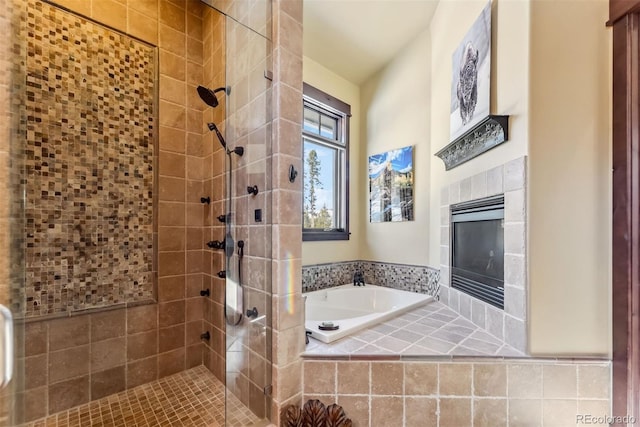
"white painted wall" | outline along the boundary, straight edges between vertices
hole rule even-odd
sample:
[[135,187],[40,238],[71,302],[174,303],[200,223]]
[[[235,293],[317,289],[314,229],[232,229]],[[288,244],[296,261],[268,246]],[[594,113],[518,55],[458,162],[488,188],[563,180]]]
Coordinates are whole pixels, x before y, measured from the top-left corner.
[[365,172],[361,169],[362,147],[360,136],[361,119],[362,115],[360,105],[360,88],[356,85],[339,76],[306,56],[303,59],[303,81],[343,101],[351,106],[350,133],[349,139],[350,159],[349,171],[350,193],[350,221],[349,225],[351,234],[349,241],[307,242],[303,242],[302,255],[303,265],[342,261],[359,259],[363,230],[364,213],[362,205],[359,201],[359,195],[362,191]]
[[560,354],[564,353],[609,354],[611,338],[611,270],[611,204],[610,156],[611,150],[611,30],[603,26],[608,18],[608,1],[534,1],[531,8],[530,121],[529,167],[530,187],[529,196],[530,339],[531,352],[538,354]]
[[[429,31],[425,30],[411,44],[406,47],[384,68],[362,85],[363,126],[363,139],[366,143],[361,161],[362,175],[365,180],[358,202],[363,205],[364,239],[361,258],[367,260],[412,264],[427,264],[429,259],[429,223],[431,212],[429,205],[431,160],[430,155],[430,101],[431,95],[430,78],[431,72]],[[414,221],[377,223],[369,223],[368,176],[368,156],[411,145],[414,146]]]

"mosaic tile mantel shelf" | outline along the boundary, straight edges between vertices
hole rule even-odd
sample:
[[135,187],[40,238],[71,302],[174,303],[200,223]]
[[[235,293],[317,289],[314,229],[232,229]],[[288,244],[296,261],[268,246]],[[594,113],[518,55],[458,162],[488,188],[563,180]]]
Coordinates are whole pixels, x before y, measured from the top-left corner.
[[157,59],[156,48],[47,3],[29,1],[22,22],[22,30],[28,43],[25,63],[26,91],[24,117],[26,141],[22,153],[25,202],[25,251],[26,305],[21,311],[29,318],[154,299],[154,188],[156,184],[156,150],[154,134],[156,125]]

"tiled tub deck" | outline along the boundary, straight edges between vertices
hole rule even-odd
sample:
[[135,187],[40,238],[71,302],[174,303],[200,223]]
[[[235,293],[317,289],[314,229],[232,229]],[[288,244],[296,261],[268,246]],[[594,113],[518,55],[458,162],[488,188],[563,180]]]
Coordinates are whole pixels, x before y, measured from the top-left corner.
[[510,356],[521,357],[525,355],[466,319],[441,302],[435,301],[384,322],[358,332],[330,344],[326,344],[311,338],[304,354],[305,357],[340,355],[360,355],[441,356],[445,355],[458,356]]

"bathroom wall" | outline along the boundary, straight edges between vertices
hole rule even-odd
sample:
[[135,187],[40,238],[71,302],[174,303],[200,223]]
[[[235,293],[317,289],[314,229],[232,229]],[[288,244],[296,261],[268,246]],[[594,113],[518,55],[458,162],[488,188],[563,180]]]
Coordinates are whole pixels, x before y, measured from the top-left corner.
[[[15,85],[11,71],[13,66],[12,53],[16,41],[14,36],[15,32],[13,25],[13,4],[11,0],[0,0],[0,30],[6,37],[5,42],[0,45],[0,195],[5,202],[0,206],[0,250],[5,255],[0,262],[0,304],[9,307],[11,302],[10,296],[13,283],[10,274],[10,263],[17,259],[9,257],[13,244],[11,238],[11,230],[19,223],[13,215],[12,207],[16,201],[11,185],[12,181],[10,177],[11,147],[16,128],[14,120],[17,116],[14,102],[12,105],[12,89]],[[15,401],[15,393],[23,387],[22,372],[22,366],[17,366],[14,372],[14,380],[0,394],[0,426],[8,426],[16,424],[12,418]],[[24,327],[16,326],[14,331],[19,338],[15,341],[17,354],[21,354],[23,350],[20,346]]]
[[157,57],[154,47],[45,3],[36,3],[28,7],[25,25],[31,35],[24,68],[27,78],[27,95],[24,100],[26,138],[19,152],[24,182],[24,241],[25,295],[15,299],[14,309],[29,318],[63,315],[84,310],[153,300],[155,292],[156,270],[154,244],[157,230],[154,214],[157,158],[156,127]]
[[530,318],[531,352],[538,354],[557,354],[577,352],[605,355],[610,354],[611,338],[611,158],[611,30],[603,26],[608,18],[608,1],[603,0],[586,2],[531,3],[530,134],[529,152],[530,174],[530,227],[529,236],[530,258]]
[[360,161],[363,176],[367,176],[368,156],[407,146],[414,146],[414,221],[386,223],[369,223],[368,179],[361,183],[361,189],[354,198],[362,207],[361,213],[364,224],[361,259],[386,262],[427,265],[429,260],[428,229],[431,209],[429,205],[431,161],[430,156],[430,96],[433,89],[429,86],[431,71],[431,36],[426,29],[395,56],[391,62],[362,85],[362,133],[365,144]]
[[203,298],[199,295],[203,285],[204,255],[202,232],[205,210],[200,201],[205,179],[202,146],[204,104],[197,97],[196,86],[201,83],[203,59],[203,5],[198,1],[134,1],[99,0],[89,1],[61,0],[60,5],[159,47],[159,168],[157,220],[158,224],[158,267],[157,304],[149,304],[26,324],[25,366],[27,374],[25,390],[21,395],[27,419],[33,419],[202,364]]
[[[272,82],[264,76],[266,71],[271,71],[271,43],[257,31],[264,28],[268,16],[253,17],[250,28],[231,18],[216,19],[217,12],[212,12],[213,24],[211,34],[222,33],[226,42],[222,47],[215,43],[216,37],[211,37],[214,46],[209,45],[208,24],[205,33],[205,80],[211,88],[219,87],[223,82],[231,88],[222,105],[205,111],[205,122],[215,122],[224,134],[228,150],[243,147],[243,155],[234,154],[226,155],[214,133],[209,132],[206,141],[213,149],[211,155],[211,180],[216,196],[222,191],[224,202],[213,202],[205,218],[205,226],[210,228],[210,240],[234,239],[234,250],[228,259],[222,250],[211,250],[210,283],[214,298],[211,304],[205,307],[205,326],[213,335],[210,344],[211,352],[205,354],[205,362],[216,374],[220,371],[229,391],[261,418],[269,416],[270,404],[263,390],[270,384],[271,356],[269,344],[271,340],[271,317],[272,193],[271,164],[272,140],[271,136]],[[247,14],[260,8],[256,5],[244,9],[230,8],[230,13],[239,13],[242,9]],[[217,215],[230,214],[227,224],[218,221]],[[256,307],[257,316],[248,316],[246,311]],[[257,186],[258,194],[249,194],[247,188]],[[226,279],[220,279],[216,273],[225,269]],[[256,220],[256,211],[261,212],[262,217]],[[227,311],[225,318],[225,288]],[[236,304],[242,298],[244,305]],[[205,24],[210,19],[206,13]],[[240,249],[241,240],[245,245]]]
[[273,110],[272,133],[273,137],[272,186],[273,213],[272,250],[272,311],[273,317],[272,358],[272,396],[271,421],[276,425],[280,425],[280,410],[290,403],[299,404],[302,398],[302,361],[299,356],[304,349],[304,326],[301,278],[302,236],[302,180],[298,178],[292,184],[288,179],[288,169],[291,164],[300,172],[301,168],[302,76],[302,0],[273,0]]
[[304,265],[359,259],[362,245],[367,214],[363,209],[361,193],[366,184],[364,180],[366,163],[362,162],[363,153],[361,141],[361,130],[360,87],[348,81],[334,73],[320,64],[305,56],[303,60],[303,78],[305,82],[343,101],[351,106],[349,141],[349,227],[351,234],[349,240],[345,241],[309,242],[303,242],[303,253],[302,260]]
[[485,360],[430,360],[404,361],[304,361],[304,401],[317,398],[327,405],[335,402],[342,406],[355,427],[385,426],[421,427],[426,425],[443,427],[508,425],[515,426],[563,426],[587,424],[605,426],[606,422],[579,422],[578,415],[589,415],[602,420],[609,415],[610,379],[611,366],[609,362],[589,361],[561,361],[540,359],[495,361]]
[[[449,171],[434,154],[449,143],[449,114],[452,52],[485,5],[485,1],[440,2],[428,30],[362,86],[363,137],[368,155],[411,143],[411,136],[405,136],[406,144],[396,142],[415,129],[416,159],[416,221],[407,223],[367,224],[361,259],[439,266],[441,256],[441,190],[447,186],[527,155],[530,187],[528,244],[530,249],[529,268],[531,301],[529,305],[530,350],[534,354],[575,354],[608,355],[610,350],[610,238],[609,120],[610,62],[610,35],[605,27],[607,2],[602,0],[587,3],[563,2],[564,14],[558,14],[558,4],[546,2],[492,2],[492,113],[510,115],[509,141],[474,159]],[[411,117],[417,109],[427,119],[413,118],[408,124],[394,123],[395,118]],[[366,211],[366,194],[359,199]],[[558,16],[571,16],[570,25]],[[424,197],[423,188],[428,188],[428,198]]]
[[492,4],[492,39],[491,110],[493,114],[509,115],[509,141],[474,159],[449,171],[445,171],[443,162],[433,155],[450,142],[450,132],[449,128],[452,54],[487,2],[481,0],[460,2],[440,2],[431,23],[431,122],[430,145],[431,173],[429,180],[431,187],[430,203],[431,211],[429,233],[429,266],[440,263],[440,235],[438,231],[441,223],[440,213],[437,207],[441,205],[440,198],[442,187],[501,165],[527,154],[529,141],[529,91],[530,37],[528,29],[530,25],[530,1],[499,1]]
[[[212,122],[217,124],[221,132],[225,132],[225,111],[227,107],[227,95],[219,91],[218,98],[220,104],[215,108],[203,107],[202,133],[202,144],[193,143],[194,149],[199,149],[204,159],[202,190],[203,197],[211,197],[211,203],[204,205],[202,221],[203,231],[198,237],[198,230],[192,230],[197,237],[193,239],[194,245],[198,244],[200,248],[206,248],[206,242],[213,240],[224,240],[224,224],[216,220],[217,216],[225,214],[225,154],[214,133],[209,131],[205,124]],[[224,299],[224,280],[217,276],[218,271],[224,270],[224,251],[207,249],[203,254],[203,289],[210,289],[210,296],[206,298],[203,310],[203,330],[209,331],[211,339],[205,343],[204,364],[221,381],[225,382],[225,327],[223,315]],[[203,19],[204,61],[202,80],[204,86],[214,89],[225,85],[226,50],[225,45],[225,17],[213,9],[205,6]],[[237,96],[234,90],[233,97]]]

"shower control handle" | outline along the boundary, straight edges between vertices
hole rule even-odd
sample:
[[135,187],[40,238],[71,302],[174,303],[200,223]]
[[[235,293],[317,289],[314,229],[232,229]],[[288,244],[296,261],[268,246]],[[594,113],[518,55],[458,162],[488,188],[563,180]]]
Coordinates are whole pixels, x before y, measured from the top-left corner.
[[246,314],[248,318],[258,317],[258,312],[257,307],[253,307],[252,309],[246,311]]
[[222,270],[218,272],[217,275],[220,278],[226,278],[226,270]]
[[259,191],[259,190],[256,184],[252,186],[248,186],[247,189],[248,194],[257,195]]
[[221,241],[216,240],[212,241],[209,241],[207,244],[208,247],[212,249],[224,249],[225,247],[225,241],[224,239]]
[[201,289],[200,294],[201,296],[205,296],[209,297],[210,295],[210,289],[206,288],[208,289],[202,290]]

